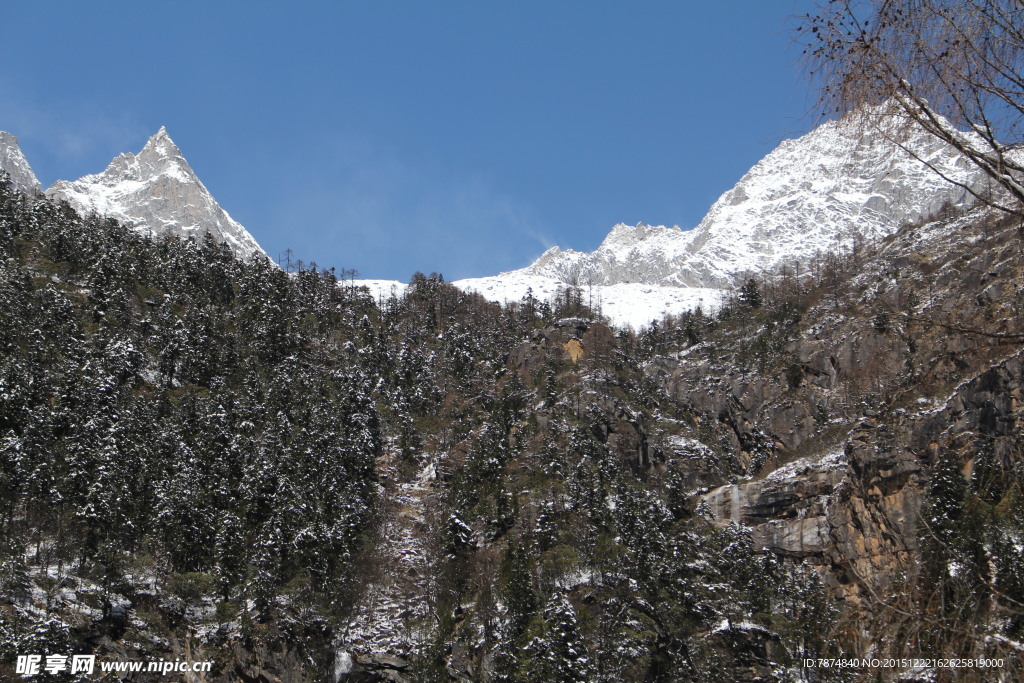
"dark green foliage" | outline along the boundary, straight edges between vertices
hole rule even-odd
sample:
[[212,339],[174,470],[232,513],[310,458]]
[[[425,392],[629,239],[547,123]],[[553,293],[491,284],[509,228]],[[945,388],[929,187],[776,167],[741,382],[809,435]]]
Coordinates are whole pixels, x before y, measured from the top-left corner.
[[873,329],[880,334],[884,334],[889,330],[891,323],[888,311],[883,309],[877,312],[872,321]]
[[592,681],[595,670],[592,657],[580,629],[575,610],[565,595],[555,594],[548,601],[543,610],[544,631],[542,637],[531,643],[530,649],[536,658],[533,672],[536,680],[557,681],[561,683]]
[[[754,546],[740,529],[715,530],[692,514],[692,485],[654,447],[650,424],[693,421],[688,408],[665,395],[644,364],[673,350],[705,342],[730,323],[695,310],[635,335],[602,329],[596,303],[577,287],[563,291],[551,307],[531,299],[503,307],[457,290],[438,275],[414,274],[407,296],[378,303],[328,272],[305,267],[287,273],[260,259],[242,263],[216,242],[153,241],[112,222],[84,218],[44,200],[30,205],[0,188],[0,494],[0,587],[12,599],[26,594],[42,566],[71,567],[110,594],[117,591],[144,605],[138,577],[154,580],[163,601],[148,619],[174,638],[185,637],[190,609],[209,599],[219,616],[239,622],[244,647],[299,651],[313,678],[328,676],[330,653],[370,570],[363,565],[390,540],[374,531],[380,512],[376,468],[387,462],[403,475],[436,464],[436,506],[422,532],[435,555],[425,641],[415,671],[424,680],[443,680],[456,644],[480,662],[492,655],[496,677],[503,680],[709,680],[725,664],[745,662],[731,641],[707,639],[722,619],[751,620],[790,648],[813,656],[833,616],[817,583]],[[761,292],[752,280],[742,324],[763,326],[749,352],[765,364],[782,350],[803,310],[791,300]],[[578,363],[569,363],[561,350],[567,334],[580,334],[589,351]],[[22,639],[36,626],[11,619],[0,626]]]
[[6,592],[24,591],[25,555],[32,548],[35,563],[81,568],[82,573],[110,590],[126,590],[132,566],[147,556],[156,580],[170,587],[183,576],[215,576],[208,585],[225,602],[252,597],[267,617],[286,586],[306,580],[308,605],[323,614],[330,613],[351,572],[350,559],[359,551],[375,496],[374,460],[383,448],[375,397],[376,377],[364,367],[354,343],[362,343],[355,321],[378,313],[367,297],[339,288],[331,272],[302,271],[291,278],[263,260],[239,261],[209,238],[202,243],[150,240],[115,223],[80,218],[65,208],[42,201],[27,205],[5,187],[0,190],[0,352],[0,559]]
[[528,555],[521,542],[514,538],[509,538],[507,542],[501,568],[503,592],[508,611],[509,629],[507,636],[513,643],[525,631],[536,608],[536,597],[533,588]]
[[738,301],[743,304],[753,309],[759,308],[762,303],[762,299],[760,289],[755,279],[750,277],[741,287],[738,296]]

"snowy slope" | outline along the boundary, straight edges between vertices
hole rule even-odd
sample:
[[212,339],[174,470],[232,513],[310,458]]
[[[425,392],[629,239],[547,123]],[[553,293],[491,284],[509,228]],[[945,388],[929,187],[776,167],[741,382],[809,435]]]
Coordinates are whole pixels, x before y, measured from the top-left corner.
[[401,298],[409,285],[395,280],[373,279],[358,279],[341,284],[344,286],[366,287],[374,301],[381,302],[386,301],[392,297]]
[[[619,283],[611,285],[598,285],[581,287],[584,302],[601,311],[617,327],[631,326],[636,331],[669,313],[676,315],[699,307],[707,312],[717,309],[728,290],[709,288],[697,288],[629,283]],[[537,300],[552,301],[559,290],[566,288],[566,283],[553,278],[528,274],[520,270],[496,276],[456,280],[450,284],[468,292],[476,292],[490,300],[503,303],[521,301],[529,290]],[[367,280],[354,280],[354,285],[366,287],[375,301],[385,301],[392,296],[401,297],[409,285],[393,280]]]
[[890,139],[896,137],[902,145],[952,179],[980,189],[984,183],[980,172],[955,150],[918,129],[903,130],[893,118],[881,123],[882,131],[847,118],[825,124],[799,139],[785,141],[747,173],[733,189],[721,196],[695,230],[679,278],[681,283],[729,283],[738,272],[755,271],[796,260],[805,261],[816,252],[847,242],[857,233],[871,241],[891,233],[904,223],[917,222],[938,211],[944,204],[965,205],[973,201],[966,189],[950,183]]
[[15,189],[30,195],[43,191],[41,185],[20,149],[17,136],[0,130],[0,170],[7,172]]
[[266,255],[253,237],[220,206],[198,178],[163,126],[146,144],[138,155],[123,154],[114,159],[103,173],[85,176],[76,181],[59,181],[45,191],[48,197],[67,201],[80,212],[112,217],[155,234],[173,234],[181,237],[196,236],[208,231],[217,240],[227,244],[238,256]]
[[[721,289],[670,286],[632,282],[620,282],[606,285],[581,286],[583,301],[604,314],[615,325],[621,327],[629,326],[636,330],[670,313],[676,315],[699,307],[706,311],[717,310],[726,291]],[[557,279],[530,274],[521,270],[496,276],[453,281],[453,285],[463,290],[476,292],[490,300],[501,302],[521,301],[529,289],[538,300],[551,301],[559,289],[565,289],[566,283]]]

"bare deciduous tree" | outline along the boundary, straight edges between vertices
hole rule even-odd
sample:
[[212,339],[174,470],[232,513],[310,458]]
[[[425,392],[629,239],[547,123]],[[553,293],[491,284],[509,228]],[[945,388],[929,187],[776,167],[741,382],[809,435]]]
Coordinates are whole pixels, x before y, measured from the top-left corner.
[[894,109],[902,118],[954,147],[991,179],[995,192],[986,192],[957,183],[983,201],[1024,217],[1024,151],[1017,149],[1024,140],[1024,4],[1021,0],[820,0],[817,15],[809,16],[796,27],[810,73],[820,87],[822,103],[836,112]]

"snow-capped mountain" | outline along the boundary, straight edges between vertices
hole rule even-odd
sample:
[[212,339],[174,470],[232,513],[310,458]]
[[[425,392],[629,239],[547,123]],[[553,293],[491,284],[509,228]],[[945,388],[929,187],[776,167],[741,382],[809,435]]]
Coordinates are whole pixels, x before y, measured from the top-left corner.
[[4,131],[0,131],[0,170],[7,172],[14,187],[20,191],[30,195],[43,191],[41,185],[23,154],[19,146],[17,137]]
[[58,181],[45,191],[48,197],[67,201],[80,212],[112,217],[141,229],[157,234],[172,234],[184,237],[210,232],[216,240],[226,243],[238,256],[266,255],[255,239],[219,205],[191,168],[165,129],[161,127],[148,141],[138,155],[127,153],[116,157],[102,173],[85,176],[76,181]]
[[826,123],[798,139],[786,140],[751,169],[733,188],[721,196],[696,228],[688,232],[666,227],[616,225],[595,252],[585,253],[553,247],[523,271],[527,274],[545,276],[572,283],[608,285],[627,282],[692,287],[730,287],[739,275],[769,268],[784,262],[805,261],[816,253],[848,241],[857,233],[869,240],[887,235],[903,223],[917,221],[936,212],[945,204],[967,204],[972,198],[965,189],[947,181],[920,160],[924,160],[950,179],[981,189],[981,173],[952,148],[916,128],[905,128],[894,118],[866,123],[862,118],[849,118]]
[[[528,267],[494,276],[456,281],[455,285],[498,301],[521,299],[529,290],[538,298],[551,299],[559,288],[575,284],[617,324],[638,327],[666,314],[701,306],[713,309],[742,276],[788,262],[807,261],[817,253],[851,241],[857,235],[870,240],[889,234],[905,222],[922,220],[947,204],[966,205],[974,198],[960,183],[982,191],[983,175],[952,148],[914,127],[903,127],[897,118],[880,115],[870,122],[852,117],[826,123],[800,138],[782,142],[718,199],[698,226],[691,230],[643,225],[616,224],[595,252],[586,253],[552,247]],[[73,182],[59,181],[46,191],[48,197],[66,200],[81,211],[110,216],[152,232],[186,236],[207,231],[242,256],[266,255],[250,234],[217,204],[162,127],[137,155],[124,154],[114,159],[105,171]],[[13,136],[0,133],[0,160],[19,186],[30,189],[39,187]],[[377,292],[391,291],[399,283],[366,283]]]
[[696,228],[686,231],[673,227],[617,224],[596,250],[590,253],[551,247],[530,266],[495,276],[456,281],[455,285],[495,300],[517,300],[529,288],[541,299],[561,286],[574,285],[587,289],[614,323],[638,327],[666,313],[677,313],[697,306],[714,308],[740,277],[785,263],[806,262],[817,253],[850,243],[856,234],[870,240],[889,234],[904,223],[918,221],[938,211],[945,204],[965,206],[974,200],[967,190],[941,176],[983,191],[983,175],[954,149],[914,127],[903,126],[898,118],[873,115],[870,120],[861,116],[828,122],[799,138],[784,141],[743,176],[735,186],[720,197]]

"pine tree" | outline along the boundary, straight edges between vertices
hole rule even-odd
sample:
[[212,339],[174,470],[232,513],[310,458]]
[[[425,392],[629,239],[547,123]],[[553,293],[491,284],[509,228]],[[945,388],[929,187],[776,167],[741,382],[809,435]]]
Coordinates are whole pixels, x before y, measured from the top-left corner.
[[546,603],[543,613],[545,630],[542,638],[531,647],[539,653],[542,664],[543,680],[556,681],[562,683],[581,682],[593,680],[595,669],[593,661],[579,626],[575,610],[567,598],[560,594],[554,594]]
[[762,299],[759,286],[754,278],[749,278],[742,286],[739,293],[738,300],[743,304],[753,309],[759,308],[762,303]]
[[508,641],[513,641],[525,631],[534,614],[537,604],[531,575],[528,555],[521,541],[516,538],[509,538],[506,544],[501,570],[503,598],[508,610],[509,624]]

